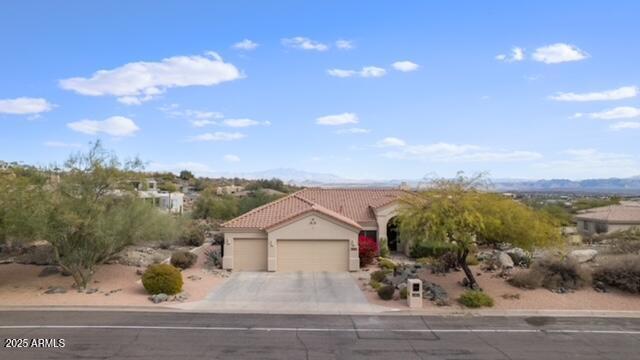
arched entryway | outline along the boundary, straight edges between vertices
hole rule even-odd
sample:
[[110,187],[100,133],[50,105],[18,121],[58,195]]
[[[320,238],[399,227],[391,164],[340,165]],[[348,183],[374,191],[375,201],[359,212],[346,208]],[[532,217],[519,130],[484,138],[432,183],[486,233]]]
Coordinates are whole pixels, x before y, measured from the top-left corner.
[[392,217],[387,223],[387,227],[386,231],[387,235],[387,242],[389,250],[394,252],[398,250],[398,228],[397,224],[396,217]]

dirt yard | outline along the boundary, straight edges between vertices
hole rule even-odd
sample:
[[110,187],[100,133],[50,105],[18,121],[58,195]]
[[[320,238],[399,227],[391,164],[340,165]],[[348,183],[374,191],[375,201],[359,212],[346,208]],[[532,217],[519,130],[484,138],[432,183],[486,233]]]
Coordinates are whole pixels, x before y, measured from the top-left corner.
[[[91,294],[81,293],[72,288],[73,281],[71,277],[55,274],[43,277],[38,276],[45,266],[14,264],[2,264],[0,268],[0,305],[7,306],[22,306],[26,305],[43,306],[78,305],[101,306],[171,306],[177,302],[166,302],[156,305],[151,302],[141,282],[141,276],[137,274],[138,267],[115,264],[111,265],[102,265],[98,269],[89,288],[97,288],[97,292]],[[212,273],[205,268],[203,252],[205,248],[201,248],[195,251],[198,255],[198,262],[193,267],[182,272],[184,283],[183,291],[188,295],[188,302],[201,300],[213,289],[226,279],[222,276]],[[63,287],[67,293],[51,294],[44,293],[49,287]]]
[[[558,294],[545,289],[526,290],[513,287],[502,278],[496,277],[494,273],[486,273],[481,271],[478,266],[471,266],[477,276],[477,280],[484,291],[494,299],[496,305],[491,309],[502,310],[577,310],[640,311],[640,296],[622,292],[612,289],[607,293],[599,293],[589,287],[568,294]],[[466,309],[455,301],[465,290],[459,283],[465,276],[462,271],[449,273],[445,275],[434,275],[427,272],[426,279],[443,287],[447,292],[451,301],[451,305],[447,307],[439,307],[425,299],[423,303],[423,309],[435,308]],[[369,273],[378,269],[373,268],[353,274],[371,303],[405,311],[408,307],[405,300],[400,299],[387,301],[380,299],[375,291],[368,285]],[[517,295],[520,298],[512,298]]]

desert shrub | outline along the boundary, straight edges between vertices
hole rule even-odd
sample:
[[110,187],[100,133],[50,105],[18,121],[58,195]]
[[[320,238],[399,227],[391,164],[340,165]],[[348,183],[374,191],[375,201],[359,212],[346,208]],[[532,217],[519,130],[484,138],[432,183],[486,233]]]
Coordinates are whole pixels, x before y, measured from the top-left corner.
[[206,237],[204,228],[196,223],[192,223],[187,227],[181,235],[180,240],[182,244],[190,246],[200,246],[204,244]]
[[594,281],[598,281],[615,288],[632,293],[640,293],[640,256],[636,255],[629,255],[619,259],[606,263],[595,271],[593,275]]
[[446,253],[456,251],[456,245],[451,243],[426,241],[424,241],[414,245],[411,249],[410,253],[411,257],[416,258],[430,257],[434,258],[438,258]]
[[193,253],[188,251],[183,251],[181,250],[173,252],[171,256],[170,263],[174,266],[178,268],[185,269],[189,268],[195,264],[197,260],[197,255]]
[[378,282],[383,282],[386,278],[386,276],[391,272],[388,270],[377,270],[379,271],[375,271],[370,274],[370,278]]
[[574,290],[579,289],[591,283],[591,275],[588,270],[572,259],[561,259],[549,257],[535,262],[528,271],[515,275],[509,282],[515,286],[531,289],[542,287],[552,290],[561,288]]
[[223,246],[224,244],[224,233],[220,232],[216,233],[215,233],[213,237],[213,244]]
[[379,282],[372,279],[371,279],[369,283],[369,284],[374,290],[378,290],[382,285],[383,284]]
[[466,260],[467,264],[472,266],[473,265],[478,265],[479,263],[479,261],[476,256],[475,253],[471,253],[467,256]]
[[392,261],[388,259],[384,258],[380,258],[382,259],[379,259],[379,266],[383,269],[389,270],[393,270],[396,268],[396,264]]
[[221,268],[222,266],[222,258],[221,251],[218,249],[209,249],[204,251],[205,259],[205,264],[210,267],[217,268]]
[[363,236],[365,235],[360,235],[358,240],[359,250],[360,266],[363,267],[371,264],[377,254],[378,250],[377,244],[374,238]]
[[399,290],[400,299],[407,299],[408,294],[408,290],[407,287],[404,287]]
[[426,265],[431,265],[434,259],[432,258],[426,257],[422,257],[424,258],[418,258],[416,261],[417,264],[423,265],[428,266]]
[[474,290],[470,290],[464,292],[457,300],[463,305],[470,308],[491,307],[494,305],[494,300],[490,296],[483,292]]
[[377,291],[379,297],[384,300],[390,300],[392,299],[395,292],[395,287],[392,285],[385,285],[381,287],[380,287]]
[[380,256],[384,258],[388,258],[390,255],[390,251],[388,247],[388,241],[386,238],[382,238],[380,241]]
[[168,264],[158,264],[149,266],[142,276],[142,283],[146,291],[151,294],[155,294],[164,293],[169,295],[178,293],[182,290],[183,282],[182,275],[176,267]]
[[440,274],[447,273],[452,270],[457,269],[459,266],[458,260],[454,252],[447,252],[442,255],[436,259],[432,260],[431,267],[432,273],[438,273]]

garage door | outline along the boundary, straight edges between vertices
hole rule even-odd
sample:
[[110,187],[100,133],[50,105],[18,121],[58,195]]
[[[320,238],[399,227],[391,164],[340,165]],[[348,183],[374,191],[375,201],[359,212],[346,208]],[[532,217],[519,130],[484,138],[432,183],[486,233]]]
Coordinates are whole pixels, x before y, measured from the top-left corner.
[[267,239],[234,239],[233,250],[233,271],[267,271]]
[[345,240],[278,240],[277,253],[277,257],[278,271],[284,272],[301,271],[326,271],[335,272],[348,271],[349,255],[349,242]]

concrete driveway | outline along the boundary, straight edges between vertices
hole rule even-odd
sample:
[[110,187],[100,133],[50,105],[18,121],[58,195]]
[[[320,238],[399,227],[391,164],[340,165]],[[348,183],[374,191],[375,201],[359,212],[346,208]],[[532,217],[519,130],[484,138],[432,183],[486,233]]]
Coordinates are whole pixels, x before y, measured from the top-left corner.
[[233,274],[226,282],[211,292],[205,300],[193,304],[190,308],[196,310],[223,312],[282,313],[365,313],[385,311],[389,309],[369,304],[350,273],[309,272],[283,273],[255,272],[239,272]]

